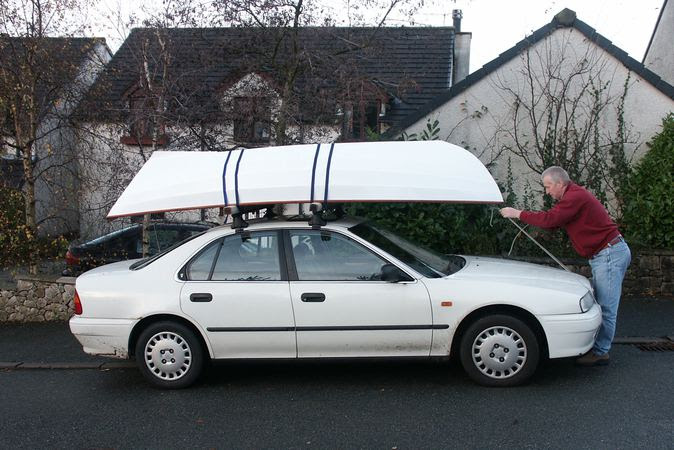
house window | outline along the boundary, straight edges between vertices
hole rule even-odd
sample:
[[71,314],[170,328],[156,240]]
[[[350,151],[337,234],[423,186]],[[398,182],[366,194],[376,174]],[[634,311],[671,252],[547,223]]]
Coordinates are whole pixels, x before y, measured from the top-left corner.
[[271,102],[268,97],[235,97],[233,102],[235,116],[234,123],[234,140],[241,142],[256,142],[265,143],[270,141]]
[[128,135],[122,137],[121,142],[128,145],[137,145],[150,146],[154,144],[159,145],[165,145],[167,141],[163,124],[158,120],[156,99],[151,98],[147,96],[139,89],[127,96],[129,114],[127,123]]
[[[19,149],[10,144],[15,143],[14,122],[13,116],[9,107],[5,109],[0,111],[0,153],[2,157],[16,158],[20,157]],[[0,103],[0,109],[2,106],[0,101]]]
[[353,107],[352,124],[352,138],[358,140],[365,140],[367,137],[367,130],[377,133],[380,133],[379,113],[381,106],[380,100],[375,102],[361,102]]

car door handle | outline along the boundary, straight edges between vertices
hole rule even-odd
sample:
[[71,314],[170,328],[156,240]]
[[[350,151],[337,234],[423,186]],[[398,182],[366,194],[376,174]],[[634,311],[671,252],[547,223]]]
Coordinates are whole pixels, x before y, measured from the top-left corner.
[[211,302],[212,300],[212,294],[208,293],[194,293],[190,295],[190,301],[195,302]]
[[325,295],[322,293],[305,293],[301,294],[301,301],[304,302],[324,302],[325,300]]

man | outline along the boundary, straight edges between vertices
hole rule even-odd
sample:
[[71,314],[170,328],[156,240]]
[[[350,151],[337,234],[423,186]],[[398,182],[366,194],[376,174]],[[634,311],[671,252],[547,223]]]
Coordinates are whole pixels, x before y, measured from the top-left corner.
[[615,223],[611,219],[602,204],[587,190],[571,181],[566,171],[560,167],[554,166],[545,170],[542,175],[542,181],[546,192],[557,202],[550,210],[542,212],[522,211],[508,207],[499,210],[504,218],[516,218],[528,224],[548,229],[563,227],[566,231],[576,252],[589,260],[592,270],[593,284],[597,301],[602,309],[602,322],[592,349],[576,360],[577,364],[587,366],[604,365],[609,363],[609,352],[615,332],[616,320],[624,275],[631,261],[631,254]]

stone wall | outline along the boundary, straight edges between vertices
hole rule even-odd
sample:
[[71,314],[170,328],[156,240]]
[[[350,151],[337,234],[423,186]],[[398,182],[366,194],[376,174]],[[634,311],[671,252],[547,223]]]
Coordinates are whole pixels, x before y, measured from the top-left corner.
[[66,321],[71,317],[74,311],[73,306],[75,278],[63,277],[57,279],[37,276],[39,277],[22,277],[17,279],[16,289],[0,290],[0,321],[22,322]]
[[674,251],[643,251],[633,256],[632,261],[623,286],[628,294],[642,294],[658,296],[662,295],[667,296],[674,296]]
[[[18,277],[16,289],[0,290],[0,322],[25,322],[66,321],[72,316],[75,278],[67,277],[56,278],[40,277]],[[623,285],[625,295],[674,296],[673,270],[674,266],[674,251],[646,251],[633,254],[632,262]],[[561,261],[571,270],[587,277],[591,277],[591,271],[587,261],[579,259],[566,259]],[[549,258],[518,258],[513,259],[540,264],[556,266]]]

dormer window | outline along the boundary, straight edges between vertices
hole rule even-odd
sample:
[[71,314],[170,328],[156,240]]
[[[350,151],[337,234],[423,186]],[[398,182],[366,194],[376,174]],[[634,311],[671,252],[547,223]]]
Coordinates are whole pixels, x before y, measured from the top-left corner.
[[270,139],[271,107],[271,102],[269,97],[241,96],[233,98],[233,105],[235,114],[234,121],[234,139],[239,142],[260,143],[268,143]]

